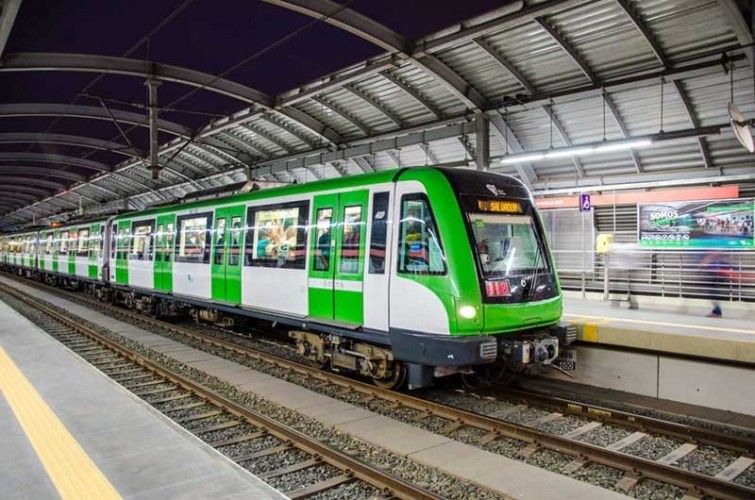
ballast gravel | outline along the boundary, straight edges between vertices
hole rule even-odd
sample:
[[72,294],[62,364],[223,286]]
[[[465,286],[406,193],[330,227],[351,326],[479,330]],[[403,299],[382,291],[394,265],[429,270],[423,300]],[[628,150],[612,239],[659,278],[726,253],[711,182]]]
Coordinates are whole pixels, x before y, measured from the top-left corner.
[[735,454],[709,446],[700,446],[674,464],[676,466],[699,473],[710,475],[714,475],[718,473],[739,457]]
[[609,425],[603,425],[577,438],[578,440],[587,443],[602,447],[605,447],[622,439],[632,434],[632,431],[625,429]]
[[[457,397],[460,406],[491,416],[526,425],[549,412],[533,408],[480,398],[474,401],[466,394]],[[700,472],[711,474],[717,473],[737,457],[724,457],[719,449],[702,447],[679,461],[679,465]],[[575,478],[612,489],[621,477],[622,471],[596,465],[587,465],[570,474]],[[648,437],[622,451],[657,460],[680,444],[666,438]],[[646,480],[640,482],[629,494],[638,498],[659,499],[680,498],[678,488]],[[602,446],[617,441],[630,434],[627,430],[603,426],[576,439]],[[570,457],[542,450],[530,456],[526,461],[544,468],[556,467],[565,459],[568,464]],[[261,371],[322,392],[323,385],[316,380],[302,381],[302,376],[266,366]],[[586,424],[586,420],[573,417],[566,417],[545,423],[549,432],[564,433]],[[523,444],[513,440],[499,439],[487,444],[484,448],[513,457]],[[364,396],[355,391],[348,393],[339,388],[334,388],[332,396],[365,406]],[[426,425],[439,432],[448,424],[448,420],[438,418],[434,423],[431,417],[410,423],[420,426]],[[402,411],[374,401],[365,404],[378,413],[391,416]],[[453,438],[473,444],[480,436],[461,429],[449,434]],[[198,343],[195,347],[233,360],[225,349],[213,349]],[[752,484],[755,477],[754,470],[748,470],[736,479],[742,484]],[[296,359],[298,355],[291,349],[281,348],[279,356]],[[182,365],[181,369],[193,376],[201,373]],[[407,411],[404,417],[410,421],[416,419],[417,415]],[[243,356],[237,356],[242,364],[249,366],[249,359]],[[122,344],[132,342],[112,333]],[[491,493],[480,489],[483,494],[480,498],[491,498]],[[477,497],[475,493],[467,490],[464,497]],[[178,407],[187,404],[187,400],[180,400]],[[334,492],[349,486],[348,484],[330,491]],[[162,356],[145,347],[154,356]],[[239,336],[228,334],[238,342]],[[268,351],[273,342],[266,342]],[[158,399],[166,397],[166,394],[160,394]],[[340,498],[337,496],[323,496],[327,498]],[[184,343],[191,344],[184,339],[179,339]],[[355,483],[361,486],[370,487],[361,483]],[[253,345],[261,341],[250,341]]]

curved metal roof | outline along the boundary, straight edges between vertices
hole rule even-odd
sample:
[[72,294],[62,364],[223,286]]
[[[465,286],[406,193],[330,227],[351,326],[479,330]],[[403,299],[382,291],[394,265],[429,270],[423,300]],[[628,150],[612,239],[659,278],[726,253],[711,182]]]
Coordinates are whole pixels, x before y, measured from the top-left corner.
[[[92,212],[145,207],[200,190],[253,178],[300,182],[402,166],[433,164],[490,168],[522,178],[537,192],[670,182],[716,182],[755,179],[753,160],[727,129],[731,84],[735,101],[746,117],[754,113],[751,16],[734,0],[562,0],[513,1],[486,13],[498,1],[463,2],[477,17],[460,18],[459,3],[418,2],[403,13],[400,1],[340,3],[329,0],[266,0],[250,7],[248,2],[183,1],[172,7],[132,4],[133,11],[153,14],[135,30],[116,25],[98,26],[91,38],[67,43],[54,34],[44,51],[29,30],[39,5],[24,1],[4,52],[2,48],[20,0],[4,0],[0,23],[0,80],[10,84],[11,92],[0,99],[0,179],[21,178],[26,167],[39,187],[57,191],[19,209],[17,198],[0,208],[2,227],[18,226],[83,205]],[[657,139],[653,147],[501,164],[502,155],[649,136]],[[149,147],[145,76],[163,82],[158,91],[161,173],[153,180],[146,158]],[[44,175],[52,157],[61,162],[63,175]],[[64,30],[73,19],[63,16],[50,30]],[[232,43],[210,43],[223,29]],[[345,68],[316,77],[314,72],[346,64]],[[127,50],[122,47],[143,32],[147,35]],[[101,12],[93,21],[114,21]],[[117,5],[109,15],[125,15]]]

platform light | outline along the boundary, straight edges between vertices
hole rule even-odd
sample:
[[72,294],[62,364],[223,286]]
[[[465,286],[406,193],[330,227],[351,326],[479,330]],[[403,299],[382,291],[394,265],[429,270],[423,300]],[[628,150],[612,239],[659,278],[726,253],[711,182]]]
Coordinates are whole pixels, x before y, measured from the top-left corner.
[[459,308],[459,314],[464,318],[468,319],[472,319],[476,316],[477,312],[476,308],[470,305],[466,305]]
[[647,147],[652,145],[652,140],[648,139],[641,139],[637,140],[623,141],[619,142],[606,144],[595,147],[594,152],[605,152],[623,150],[627,149]]
[[542,153],[536,153],[534,154],[510,155],[504,157],[500,162],[500,163],[504,164],[524,162],[538,160],[542,159],[546,156]]
[[503,156],[500,161],[501,164],[509,164],[548,159],[560,158],[574,156],[584,156],[597,153],[601,153],[647,147],[653,144],[652,138],[643,138],[641,139],[632,139],[606,142],[553,149],[542,151],[517,154],[508,154]]

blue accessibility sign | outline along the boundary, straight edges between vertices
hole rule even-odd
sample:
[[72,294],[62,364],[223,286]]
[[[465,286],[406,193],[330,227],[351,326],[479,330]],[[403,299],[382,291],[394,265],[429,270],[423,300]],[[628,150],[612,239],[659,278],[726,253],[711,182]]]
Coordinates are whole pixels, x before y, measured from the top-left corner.
[[588,194],[584,193],[580,194],[580,211],[585,212],[589,212],[591,209],[591,196]]

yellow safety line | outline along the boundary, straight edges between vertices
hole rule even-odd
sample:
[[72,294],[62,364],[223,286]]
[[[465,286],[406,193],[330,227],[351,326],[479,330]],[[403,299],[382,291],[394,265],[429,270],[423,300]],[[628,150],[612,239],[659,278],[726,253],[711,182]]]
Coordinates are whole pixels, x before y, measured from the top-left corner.
[[120,499],[120,495],[50,408],[4,350],[0,346],[0,389],[58,492],[63,499]]
[[686,329],[691,329],[706,330],[718,332],[729,332],[750,334],[755,336],[755,330],[749,330],[732,328],[724,326],[714,327],[683,324],[679,323],[662,322],[645,320],[641,320],[621,318],[611,318],[599,316],[584,315],[578,314],[565,313],[564,316],[596,320],[603,320],[607,322],[621,322],[654,325],[676,327],[680,327]]

